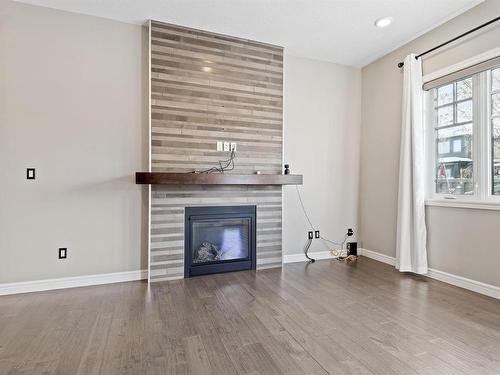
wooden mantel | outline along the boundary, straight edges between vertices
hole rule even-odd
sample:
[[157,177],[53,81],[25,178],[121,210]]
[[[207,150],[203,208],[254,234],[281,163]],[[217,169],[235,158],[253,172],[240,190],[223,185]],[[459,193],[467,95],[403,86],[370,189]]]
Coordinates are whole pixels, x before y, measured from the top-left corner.
[[302,185],[303,181],[303,175],[268,174],[259,174],[245,175],[217,173],[206,174],[202,173],[174,173],[152,172],[136,172],[136,184],[167,185]]

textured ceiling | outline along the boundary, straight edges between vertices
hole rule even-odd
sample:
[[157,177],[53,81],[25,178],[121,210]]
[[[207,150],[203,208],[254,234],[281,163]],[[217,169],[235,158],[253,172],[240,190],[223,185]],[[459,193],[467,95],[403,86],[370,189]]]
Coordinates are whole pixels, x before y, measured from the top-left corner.
[[[22,2],[133,23],[142,23],[149,19],[167,22],[256,40],[284,46],[287,54],[305,57],[361,67],[382,56],[434,27],[482,2],[482,0],[22,0]],[[375,19],[389,15],[394,18],[394,23],[389,28],[379,29],[374,26]]]

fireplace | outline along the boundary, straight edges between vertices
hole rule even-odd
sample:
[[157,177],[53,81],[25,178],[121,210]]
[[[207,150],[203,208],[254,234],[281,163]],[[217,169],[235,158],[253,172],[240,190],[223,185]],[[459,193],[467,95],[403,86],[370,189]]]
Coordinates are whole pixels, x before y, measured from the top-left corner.
[[256,265],[256,206],[206,206],[202,207],[185,207],[185,277],[224,272],[255,269]]

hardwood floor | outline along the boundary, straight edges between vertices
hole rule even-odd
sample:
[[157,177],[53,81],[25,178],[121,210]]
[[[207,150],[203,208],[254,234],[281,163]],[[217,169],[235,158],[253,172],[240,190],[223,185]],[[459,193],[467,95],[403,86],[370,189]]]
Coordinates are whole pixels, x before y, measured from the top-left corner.
[[136,282],[0,297],[0,374],[265,374],[500,374],[500,301],[432,280],[398,273],[390,266],[362,257],[357,263],[347,264],[334,261],[321,261],[308,265],[301,263],[285,265],[283,270],[277,269],[214,275],[152,285]]

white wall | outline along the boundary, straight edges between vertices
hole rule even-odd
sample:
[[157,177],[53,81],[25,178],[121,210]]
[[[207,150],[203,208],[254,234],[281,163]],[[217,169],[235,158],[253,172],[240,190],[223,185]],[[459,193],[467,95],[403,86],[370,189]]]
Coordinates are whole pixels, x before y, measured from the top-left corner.
[[[437,28],[363,68],[361,161],[360,200],[360,227],[363,247],[395,257],[398,178],[401,116],[402,71],[395,66],[409,53],[419,53],[485,22],[500,14],[500,0],[488,0]],[[427,207],[428,251],[430,267],[443,271],[475,280],[500,286],[500,274],[497,267],[500,262],[500,246],[494,228],[500,227],[500,211],[490,211],[441,207]],[[500,47],[500,29],[498,23],[423,58],[424,74],[430,73],[496,47]]]
[[[0,283],[143,269],[147,268],[146,205],[141,187],[134,185],[134,172],[147,168],[147,118],[146,107],[147,87],[143,31],[141,27],[97,18],[4,1],[1,17],[0,41]],[[36,167],[36,181],[26,180],[26,167]],[[68,260],[58,260],[58,247],[68,247]]]
[[[134,172],[147,169],[147,38],[141,27],[98,18],[16,3],[7,2],[7,8],[1,11],[0,50],[0,185],[0,283],[136,270],[147,268],[147,198],[144,188],[134,185]],[[286,56],[284,97],[285,161],[291,164],[292,172],[304,174],[303,198],[312,220],[324,236],[341,240],[347,227],[357,227],[361,76],[360,70],[334,64]],[[307,228],[294,187],[284,187],[284,255],[302,252]],[[36,167],[38,178],[34,181],[25,180],[27,167]],[[68,260],[57,260],[58,247],[68,247]],[[310,251],[327,250],[319,241],[315,241]]]
[[[292,173],[304,174],[304,184],[300,189],[306,208],[313,223],[325,237],[337,240],[342,239],[348,227],[357,228],[360,120],[361,104],[361,70],[335,64],[285,55],[284,78],[284,162],[290,164]],[[283,256],[301,253],[305,244],[309,227],[301,210],[296,190],[293,186],[284,186]],[[323,251],[327,250],[321,240],[315,240],[312,245],[310,251]]]

